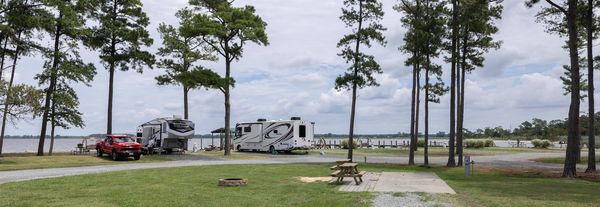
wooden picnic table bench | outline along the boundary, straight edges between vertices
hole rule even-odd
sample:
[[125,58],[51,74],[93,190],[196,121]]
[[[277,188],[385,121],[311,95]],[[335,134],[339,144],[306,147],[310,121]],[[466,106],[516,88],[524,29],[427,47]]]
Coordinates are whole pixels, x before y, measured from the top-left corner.
[[363,182],[362,177],[367,172],[363,171],[359,172],[357,168],[358,164],[359,163],[352,163],[348,162],[337,166],[337,170],[332,173],[331,174],[332,177],[336,177],[337,178],[334,182],[340,183],[344,181],[342,180],[346,177],[352,177],[357,185],[358,185]]

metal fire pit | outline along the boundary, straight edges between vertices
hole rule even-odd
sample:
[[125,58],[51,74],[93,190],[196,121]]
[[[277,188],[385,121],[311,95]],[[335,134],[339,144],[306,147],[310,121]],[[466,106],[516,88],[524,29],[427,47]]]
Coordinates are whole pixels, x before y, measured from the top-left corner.
[[241,178],[226,178],[222,179],[219,179],[218,186],[229,187],[235,187],[240,186],[247,185],[248,181],[247,179]]

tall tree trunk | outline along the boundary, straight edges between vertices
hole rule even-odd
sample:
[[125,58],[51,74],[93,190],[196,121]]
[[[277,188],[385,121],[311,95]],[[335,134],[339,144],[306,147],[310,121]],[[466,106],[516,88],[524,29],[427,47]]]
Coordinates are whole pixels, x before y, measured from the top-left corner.
[[5,65],[6,54],[7,46],[9,38],[7,36],[5,39],[4,37],[4,42],[2,48],[2,53],[0,59],[0,80],[4,79],[3,78],[3,74]]
[[[112,126],[113,104],[113,96],[114,82],[115,66],[115,62],[114,60],[110,60],[109,71],[109,91],[108,98],[107,121],[107,129],[106,134],[112,134]],[[115,34],[111,34],[111,45],[110,52],[111,57],[115,57],[116,55],[116,38]],[[113,2],[113,12],[112,10],[113,15],[112,20],[116,22],[117,21],[116,16],[117,18],[117,4],[116,0],[114,1]]]
[[429,82],[430,78],[429,77],[430,63],[430,58],[428,54],[427,56],[427,66],[425,69],[425,95],[424,118],[424,165],[427,166],[429,165],[428,149],[429,135],[429,86],[430,88]]
[[577,25],[577,0],[569,0],[568,3],[567,16],[567,20],[569,39],[568,43],[569,47],[570,61],[572,71],[571,72],[571,102],[569,110],[568,125],[568,135],[567,148],[563,172],[563,177],[574,178],[576,175],[576,163],[577,165],[576,155],[579,145],[578,137],[580,136],[579,121],[580,99],[580,76],[578,51],[577,44],[578,46]]
[[[352,94],[352,101],[351,112],[349,132],[348,151],[348,158],[352,163],[353,159],[353,141],[354,131],[355,119],[355,115],[357,96],[357,85],[356,81],[353,81]],[[360,33],[362,29],[362,24],[363,0],[359,0],[359,15],[357,35],[356,40],[356,44],[354,58],[354,74],[353,72],[354,77],[358,77],[359,55],[361,38]]]
[[55,138],[55,129],[56,125],[55,120],[56,113],[55,112],[55,100],[53,96],[52,101],[52,107],[51,128],[51,138],[49,152],[49,156],[52,156],[54,144]]
[[57,25],[55,33],[53,57],[53,62],[51,71],[50,84],[46,92],[45,98],[45,102],[43,110],[42,123],[38,148],[37,156],[43,156],[44,150],[44,144],[46,136],[48,119],[55,87],[57,78],[57,70],[59,62],[60,44],[61,31],[62,29],[60,22],[62,17],[62,13],[60,13],[59,17],[56,21]]
[[588,115],[588,156],[588,166],[586,172],[596,172],[595,147],[595,120],[594,113],[595,115],[594,100],[594,77],[593,42],[593,35],[594,31],[593,18],[593,0],[588,0],[587,21],[587,45],[588,67]]
[[415,152],[419,151],[418,150],[419,129],[420,109],[420,93],[421,89],[420,80],[420,74],[421,66],[420,64],[416,67],[418,68],[417,73],[417,81],[416,79],[417,85],[416,99],[415,124],[415,138],[413,147]]
[[[12,91],[12,87],[14,80],[15,73],[17,62],[19,58],[19,54],[21,49],[20,43],[17,42],[21,40],[21,33],[18,34],[15,52],[13,62],[10,80],[9,83],[7,90],[7,95],[6,93],[4,108],[2,120],[2,128],[0,134],[0,156],[2,153],[3,141],[5,134],[6,125],[8,112],[8,108],[11,103],[12,95],[11,96]],[[42,141],[42,145],[43,147],[43,143]]]
[[[231,143],[230,122],[231,105],[230,104],[230,87],[228,83],[225,87],[225,140],[225,148],[224,155],[227,156],[231,154],[231,146],[230,148]],[[226,79],[229,80],[231,76],[230,71],[231,61],[228,55],[226,57]]]
[[189,108],[188,101],[188,94],[189,90],[188,88],[184,86],[183,88],[184,102],[184,119],[188,120],[189,118],[189,110],[188,106]]
[[458,166],[463,166],[463,135],[464,113],[465,81],[466,71],[466,67],[467,39],[468,32],[465,28],[464,34],[463,41],[461,45],[462,49],[461,62],[460,67],[457,67],[458,72],[459,71],[457,80],[458,82],[458,101],[457,134],[457,148],[458,162]]
[[[5,61],[6,57],[6,53],[8,38],[6,38],[2,47],[2,53],[0,59],[0,81],[3,79],[2,76],[4,69]],[[2,155],[3,142],[4,138],[4,134],[2,133],[0,133],[0,155]],[[5,113],[3,117],[7,117]]]
[[[413,64],[413,77],[412,84],[413,82],[412,90],[411,111],[411,126],[410,137],[409,158],[409,165],[414,165],[414,150],[413,146],[415,138],[415,114],[416,98],[416,94],[417,80],[416,82],[417,76],[417,68],[416,64]],[[413,56],[417,56],[415,52],[413,52]]]
[[450,121],[449,146],[449,154],[447,164],[448,167],[456,167],[455,152],[455,136],[456,112],[456,75],[457,66],[456,68],[457,60],[457,52],[458,22],[458,11],[457,0],[452,0],[452,6],[453,12],[452,23],[451,48],[452,52],[451,57],[451,90],[450,113]]

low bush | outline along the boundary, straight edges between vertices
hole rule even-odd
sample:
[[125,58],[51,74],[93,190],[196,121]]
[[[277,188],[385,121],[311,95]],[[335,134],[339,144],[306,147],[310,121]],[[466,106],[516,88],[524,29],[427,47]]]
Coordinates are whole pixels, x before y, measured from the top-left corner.
[[531,142],[535,149],[536,148],[547,148],[551,146],[551,142],[549,140],[545,140],[535,139],[531,141]]
[[464,142],[465,147],[468,148],[479,148],[490,147],[494,147],[495,145],[493,140],[491,139],[466,139]]
[[417,143],[417,147],[425,147],[425,140],[423,139],[418,139]]
[[[349,147],[349,139],[344,139],[346,140],[342,140],[341,144],[343,148],[344,149],[348,149]],[[353,149],[357,148],[358,145],[357,140],[353,140]]]

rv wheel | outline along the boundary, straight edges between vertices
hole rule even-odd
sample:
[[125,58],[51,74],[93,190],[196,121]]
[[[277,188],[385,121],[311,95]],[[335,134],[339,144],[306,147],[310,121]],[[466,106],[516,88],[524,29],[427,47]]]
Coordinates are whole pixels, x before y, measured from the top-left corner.
[[276,152],[274,146],[270,146],[269,151],[270,153],[275,154]]
[[237,145],[236,150],[239,152],[243,151],[241,149],[241,145]]

